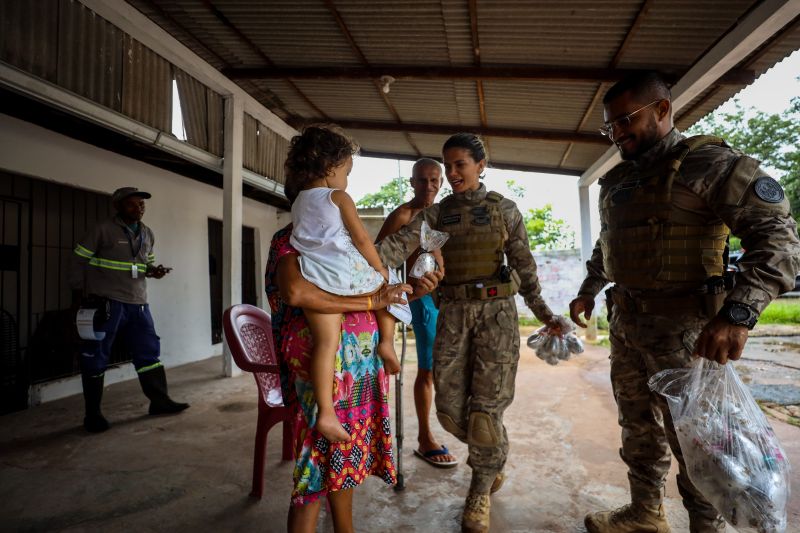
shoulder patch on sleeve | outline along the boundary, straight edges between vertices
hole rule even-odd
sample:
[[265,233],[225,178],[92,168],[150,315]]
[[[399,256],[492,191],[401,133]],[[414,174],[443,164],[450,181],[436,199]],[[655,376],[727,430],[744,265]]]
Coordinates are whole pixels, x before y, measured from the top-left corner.
[[754,188],[754,192],[760,199],[769,203],[780,203],[784,198],[784,191],[780,184],[772,178],[767,176],[762,176],[755,181]]
[[756,160],[747,156],[741,156],[735,162],[727,177],[721,184],[718,200],[721,204],[730,205],[741,205],[744,201],[748,191],[755,180],[759,170],[759,162]]
[[487,200],[494,202],[499,202],[504,198],[503,195],[494,191],[489,191],[486,196]]

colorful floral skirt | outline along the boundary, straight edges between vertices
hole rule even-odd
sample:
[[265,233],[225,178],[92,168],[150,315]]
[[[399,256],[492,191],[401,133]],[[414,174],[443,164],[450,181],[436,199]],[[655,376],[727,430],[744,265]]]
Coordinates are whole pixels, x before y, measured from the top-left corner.
[[395,483],[396,473],[393,456],[388,398],[389,386],[388,377],[384,372],[383,363],[375,350],[378,339],[377,325],[374,314],[369,312],[343,314],[341,343],[336,355],[334,379],[334,407],[339,420],[351,436],[351,441],[344,443],[330,443],[315,430],[317,407],[310,378],[310,358],[312,342],[308,326],[302,315],[294,317],[283,329],[282,342],[282,353],[297,395],[294,431],[296,459],[292,505],[301,505],[312,503],[332,491],[352,488],[360,484],[370,475],[380,476],[388,485]]

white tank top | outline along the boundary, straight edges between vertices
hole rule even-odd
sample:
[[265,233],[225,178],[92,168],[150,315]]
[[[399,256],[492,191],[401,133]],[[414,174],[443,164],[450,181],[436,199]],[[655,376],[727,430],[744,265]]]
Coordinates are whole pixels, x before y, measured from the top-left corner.
[[300,254],[299,262],[304,278],[325,291],[340,295],[358,295],[371,293],[378,289],[384,281],[383,276],[370,265],[353,244],[349,233],[344,226],[339,208],[332,202],[331,195],[335,189],[319,187],[300,191],[291,208],[293,227],[290,243]]

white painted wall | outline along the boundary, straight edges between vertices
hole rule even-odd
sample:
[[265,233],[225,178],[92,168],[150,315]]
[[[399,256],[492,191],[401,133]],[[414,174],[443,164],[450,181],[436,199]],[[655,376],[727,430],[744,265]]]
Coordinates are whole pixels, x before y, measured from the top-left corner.
[[[147,203],[144,222],[153,229],[156,239],[155,252],[157,261],[175,269],[163,280],[148,280],[148,296],[157,331],[162,341],[162,360],[168,368],[221,354],[221,344],[211,345],[207,218],[222,219],[223,197],[222,190],[124,156],[110,152],[0,113],[0,168],[12,172],[91,190],[109,193],[122,186],[135,186],[154,195]],[[243,224],[256,228],[256,269],[259,304],[264,306],[263,275],[271,235],[290,220],[288,214],[277,209],[245,198],[243,208]],[[65,381],[45,385],[33,391],[32,404],[80,392],[80,379],[70,378]],[[129,379],[135,376],[131,364],[107,376],[107,382]]]

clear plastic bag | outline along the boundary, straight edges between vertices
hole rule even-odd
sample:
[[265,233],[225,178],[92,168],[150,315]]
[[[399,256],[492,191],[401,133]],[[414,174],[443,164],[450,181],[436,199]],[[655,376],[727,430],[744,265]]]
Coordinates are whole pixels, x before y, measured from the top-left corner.
[[726,520],[741,533],[781,533],[786,530],[787,522],[786,508],[790,491],[790,467],[788,459],[765,416],[731,364],[723,365],[701,358],[692,363],[689,368],[663,370],[649,380],[649,387],[666,398],[684,457],[690,480]]
[[409,274],[410,277],[421,278],[427,273],[434,271],[436,266],[435,258],[431,252],[441,248],[449,238],[449,234],[445,232],[434,230],[423,220],[420,231],[420,246],[423,251],[416,260]]
[[559,325],[558,328],[554,329],[544,326],[528,337],[527,343],[528,347],[535,350],[536,356],[551,365],[557,365],[559,361],[568,360],[572,354],[582,353],[584,349],[582,341],[573,333],[573,327],[564,317],[558,316],[554,318]]

